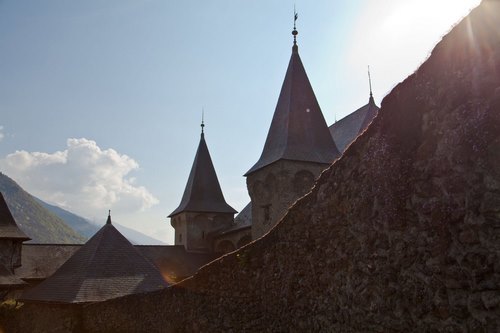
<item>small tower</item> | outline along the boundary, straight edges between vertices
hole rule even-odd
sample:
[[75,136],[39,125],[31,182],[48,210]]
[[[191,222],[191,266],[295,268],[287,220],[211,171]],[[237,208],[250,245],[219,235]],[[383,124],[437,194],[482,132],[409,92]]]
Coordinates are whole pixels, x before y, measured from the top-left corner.
[[14,269],[21,266],[21,259],[22,243],[31,239],[17,226],[17,225],[13,217],[1,192],[0,193],[0,265],[4,266],[12,273],[14,273]]
[[293,203],[310,189],[321,172],[327,167],[340,155],[330,134],[326,123],[300,58],[296,38],[298,33],[294,25],[298,15],[294,13],[294,19],[293,42],[292,53],[275,111],[261,156],[255,165],[246,173],[248,190],[252,203],[252,238],[256,239],[273,227]]
[[183,196],[180,204],[169,216],[171,219],[171,224],[175,231],[175,245],[183,245],[187,251],[204,252],[209,252],[213,251],[213,237],[218,231],[229,228],[233,223],[236,211],[226,203],[204,138],[204,124],[202,120],[201,128],[202,128],[200,141]]

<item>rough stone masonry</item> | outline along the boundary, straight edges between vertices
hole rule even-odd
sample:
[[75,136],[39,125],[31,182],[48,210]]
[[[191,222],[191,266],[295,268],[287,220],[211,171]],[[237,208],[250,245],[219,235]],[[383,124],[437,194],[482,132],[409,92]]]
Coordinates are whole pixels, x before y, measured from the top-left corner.
[[384,100],[378,117],[334,165],[323,173],[310,193],[298,201],[275,228],[261,239],[202,268],[195,276],[162,291],[132,296],[75,308],[58,308],[46,306],[25,306],[5,323],[9,331],[176,332],[275,332],[298,331],[351,332],[498,332],[500,328],[500,30],[500,1],[486,0],[448,34],[436,47],[427,61],[413,74],[395,88]]

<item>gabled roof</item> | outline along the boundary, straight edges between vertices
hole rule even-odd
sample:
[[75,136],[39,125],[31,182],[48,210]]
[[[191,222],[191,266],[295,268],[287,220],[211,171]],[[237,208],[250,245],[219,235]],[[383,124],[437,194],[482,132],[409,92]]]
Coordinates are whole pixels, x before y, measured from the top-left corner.
[[26,301],[60,303],[79,303],[96,302],[131,294],[147,292],[162,289],[168,286],[157,269],[112,225],[110,217],[108,217],[108,222],[84,245],[70,258],[50,277],[35,287],[23,293],[21,300]]
[[326,123],[299,55],[297,45],[294,44],[288,67],[274,114],[263,150],[259,160],[245,175],[246,176],[270,164],[282,159],[330,164],[340,154],[330,134]]
[[171,217],[184,211],[195,212],[237,213],[237,211],[227,204],[224,198],[204,137],[204,133],[202,131],[199,145],[196,154],[184,193],[180,205],[168,216]]
[[369,102],[365,105],[333,124],[329,128],[330,132],[339,150],[343,152],[358,135],[366,129],[378,112],[379,108],[375,103],[372,95],[370,94]]
[[4,198],[2,193],[0,191],[0,238],[17,239],[25,241],[30,239],[17,225],[10,211]]

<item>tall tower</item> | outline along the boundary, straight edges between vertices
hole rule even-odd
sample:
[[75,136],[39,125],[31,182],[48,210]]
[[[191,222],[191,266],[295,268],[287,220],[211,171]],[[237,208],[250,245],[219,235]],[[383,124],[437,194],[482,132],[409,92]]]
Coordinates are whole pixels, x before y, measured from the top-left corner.
[[224,198],[204,137],[204,124],[202,120],[202,128],[200,141],[183,196],[180,204],[169,216],[171,219],[171,224],[175,230],[175,245],[183,245],[187,251],[207,252],[212,251],[213,237],[218,231],[230,227],[233,223],[236,210],[227,204]]
[[330,134],[328,128],[300,58],[296,38],[298,33],[295,27],[296,14],[295,13],[293,34],[294,38],[291,57],[274,114],[262,153],[256,164],[246,173],[248,190],[252,203],[252,238],[256,239],[265,233],[278,222],[290,206],[309,190],[320,173],[340,155]]

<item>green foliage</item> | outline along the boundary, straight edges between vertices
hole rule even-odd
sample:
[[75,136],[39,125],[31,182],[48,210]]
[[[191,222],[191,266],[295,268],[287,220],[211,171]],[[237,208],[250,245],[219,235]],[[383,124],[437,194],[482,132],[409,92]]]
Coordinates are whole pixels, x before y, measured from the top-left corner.
[[13,299],[9,299],[0,303],[0,319],[8,318],[12,317],[16,310],[17,310],[24,304]]

